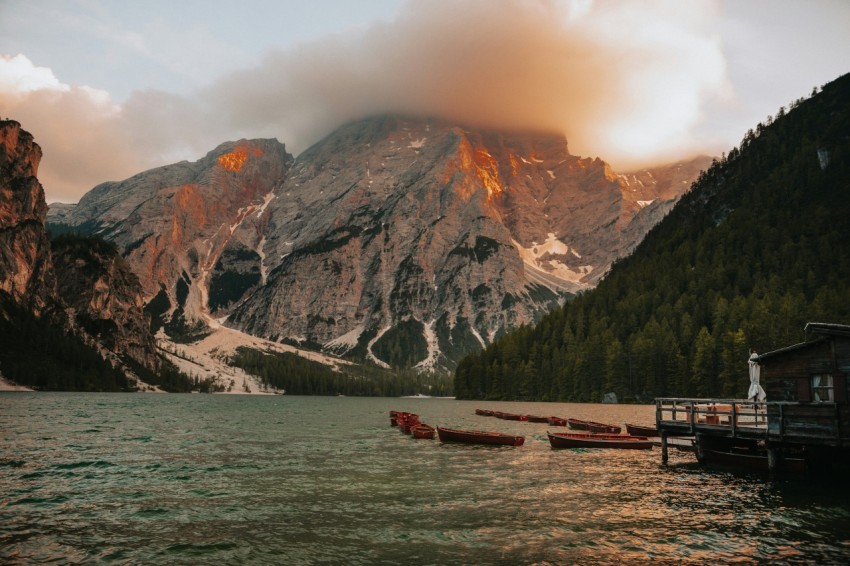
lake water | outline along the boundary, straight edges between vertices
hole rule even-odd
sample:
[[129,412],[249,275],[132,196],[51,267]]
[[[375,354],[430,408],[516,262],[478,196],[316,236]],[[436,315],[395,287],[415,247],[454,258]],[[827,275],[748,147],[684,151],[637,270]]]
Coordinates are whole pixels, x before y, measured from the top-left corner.
[[[0,563],[89,562],[164,564],[495,564],[677,562],[764,562],[842,564],[850,562],[850,489],[845,485],[801,481],[769,483],[763,477],[700,469],[691,454],[671,450],[669,466],[661,466],[660,451],[552,450],[546,440],[547,425],[475,416],[474,408],[591,419],[608,422],[654,423],[654,407],[542,403],[467,402],[442,399],[346,398],[117,394],[24,393],[0,393]],[[412,439],[389,426],[389,409],[417,412],[427,423],[525,434],[523,447],[480,447]]]

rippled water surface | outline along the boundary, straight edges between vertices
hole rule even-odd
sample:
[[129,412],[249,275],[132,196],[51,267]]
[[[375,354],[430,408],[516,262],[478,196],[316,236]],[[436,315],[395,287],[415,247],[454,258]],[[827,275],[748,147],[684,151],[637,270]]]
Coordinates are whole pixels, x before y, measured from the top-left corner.
[[[116,394],[0,393],[0,561],[16,563],[70,562],[161,563],[388,564],[489,564],[671,562],[727,562],[846,563],[850,560],[850,491],[845,484],[806,481],[769,483],[762,477],[701,470],[691,454],[671,451],[670,466],[660,464],[660,451],[550,450],[544,425],[474,416],[474,408],[585,418],[613,423],[654,421],[653,407],[535,403],[462,402],[453,400]],[[523,447],[477,447],[411,439],[388,425],[389,409],[415,411],[427,423],[525,434]]]

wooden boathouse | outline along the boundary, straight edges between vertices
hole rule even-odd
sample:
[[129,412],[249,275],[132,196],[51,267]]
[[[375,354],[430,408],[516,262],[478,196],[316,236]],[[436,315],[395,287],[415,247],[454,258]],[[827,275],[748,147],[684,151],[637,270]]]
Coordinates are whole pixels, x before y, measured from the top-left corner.
[[806,342],[751,357],[758,365],[757,381],[764,387],[765,399],[712,399],[656,398],[656,422],[662,445],[662,462],[667,463],[669,438],[693,438],[697,459],[702,463],[716,463],[789,474],[829,467],[833,462],[850,460],[850,402],[848,398],[848,377],[850,373],[850,325],[810,323],[805,326]]

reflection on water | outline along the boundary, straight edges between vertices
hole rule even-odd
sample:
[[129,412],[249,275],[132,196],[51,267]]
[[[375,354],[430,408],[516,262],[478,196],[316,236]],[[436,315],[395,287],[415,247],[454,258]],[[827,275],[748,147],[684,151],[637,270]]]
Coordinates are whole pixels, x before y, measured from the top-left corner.
[[[475,416],[474,408],[582,418],[615,423],[653,423],[653,407],[532,403],[492,403],[426,399],[387,399],[116,394],[0,393],[0,498],[0,561],[35,563],[53,560],[143,563],[215,563],[360,564],[390,563],[485,564],[752,561],[846,563],[850,558],[850,495],[846,486],[811,482],[769,483],[759,476],[704,471],[693,462],[693,455],[671,451],[669,467],[660,466],[660,451],[550,450],[545,425]],[[427,423],[525,434],[524,447],[479,447],[413,439],[388,426],[389,409],[417,412]]]

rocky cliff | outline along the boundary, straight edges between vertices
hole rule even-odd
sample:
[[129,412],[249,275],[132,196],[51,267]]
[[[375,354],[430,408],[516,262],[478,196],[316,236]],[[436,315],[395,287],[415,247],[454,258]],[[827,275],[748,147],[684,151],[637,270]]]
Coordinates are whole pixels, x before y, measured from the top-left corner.
[[69,238],[52,253],[44,222],[47,211],[43,189],[37,178],[37,171],[42,152],[30,134],[22,129],[18,122],[0,120],[0,290],[26,313],[81,336],[85,342],[115,357],[152,369],[157,365],[156,350],[143,307],[141,288],[114,248],[102,248],[103,243],[92,239],[76,239],[77,245],[68,246]]
[[617,257],[625,256],[690,183],[699,169],[688,163],[670,167],[661,174],[646,171],[627,176],[616,175],[604,161],[570,156],[564,136],[474,130],[435,120],[419,120],[390,116],[365,120],[345,126],[298,157],[285,183],[276,191],[265,213],[268,229],[264,247],[256,250],[262,284],[242,299],[229,315],[228,324],[253,334],[279,340],[287,339],[369,358],[381,364],[450,367],[464,354],[487,345],[499,334],[532,321],[573,292],[593,286]]
[[52,241],[52,257],[57,279],[63,283],[58,286],[58,294],[63,304],[67,306],[77,325],[109,351],[122,356],[127,356],[151,370],[156,367],[156,345],[151,329],[150,318],[144,311],[145,304],[141,286],[136,276],[114,246],[100,239],[69,236],[59,236]]
[[[243,140],[223,144],[196,162],[183,162],[146,171],[124,181],[103,183],[85,195],[75,207],[58,207],[56,214],[49,214],[48,222],[69,225],[85,233],[95,233],[115,243],[139,279],[153,314],[182,328],[201,327],[207,309],[211,274],[226,245],[230,242],[231,248],[260,249],[265,229],[260,225],[260,215],[273,189],[282,183],[293,159],[276,140]],[[251,273],[250,268],[239,284],[250,286],[257,282],[260,273]],[[238,263],[244,254],[224,257],[229,263]],[[231,242],[238,226],[242,243]]]
[[49,241],[44,229],[44,224],[47,208],[42,187],[37,178],[37,171],[42,155],[41,148],[35,143],[31,134],[22,129],[20,124],[11,120],[1,120],[0,125],[0,289],[9,295],[13,301],[39,315],[52,303],[55,291],[55,280],[52,273]]

